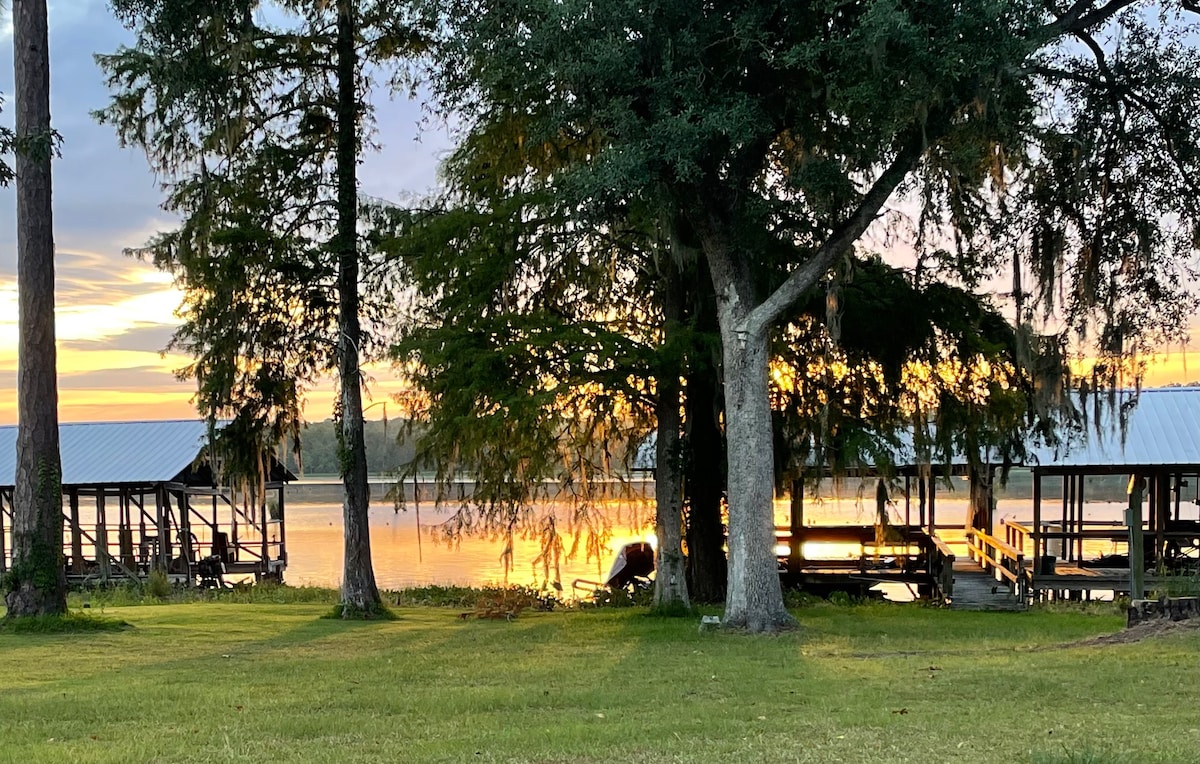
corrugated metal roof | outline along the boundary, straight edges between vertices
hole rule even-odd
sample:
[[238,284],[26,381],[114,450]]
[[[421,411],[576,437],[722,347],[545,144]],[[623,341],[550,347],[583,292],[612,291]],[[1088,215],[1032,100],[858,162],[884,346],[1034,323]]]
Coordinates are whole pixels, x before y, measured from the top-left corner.
[[[60,451],[63,468],[62,485],[136,483],[154,483],[172,480],[195,461],[206,441],[208,428],[205,422],[193,420],[60,424]],[[1,485],[11,486],[15,482],[17,426],[0,427],[0,477]]]
[[[1124,435],[1121,428],[1120,397],[1116,409],[1104,402],[1099,426],[1090,423],[1086,432],[1073,435],[1055,448],[1033,448],[1024,466],[1063,467],[1108,467],[1171,465],[1200,466],[1200,387],[1142,389],[1135,399],[1130,391],[1123,392],[1124,400],[1136,400],[1125,416]],[[897,468],[910,468],[924,463],[917,457],[911,432],[900,432],[892,461]],[[653,433],[638,446],[633,466],[634,470],[653,470],[656,464],[655,437]],[[967,462],[966,457],[956,449],[950,466],[964,466]]]
[[1200,387],[1143,389],[1137,396],[1133,405],[1125,415],[1124,434],[1121,425],[1121,414],[1111,406],[1105,405],[1098,427],[1093,424],[1083,433],[1066,440],[1057,448],[1038,448],[1028,463],[1045,467],[1104,467],[1170,465],[1200,465]]

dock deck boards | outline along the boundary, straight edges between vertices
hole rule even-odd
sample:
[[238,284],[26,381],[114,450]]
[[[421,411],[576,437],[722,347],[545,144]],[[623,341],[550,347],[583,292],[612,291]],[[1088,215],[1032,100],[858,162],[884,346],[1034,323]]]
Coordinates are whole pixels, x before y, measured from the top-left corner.
[[1011,611],[1022,610],[1026,607],[1017,597],[1010,593],[1010,587],[1006,581],[998,581],[993,574],[982,570],[977,563],[967,560],[957,560],[954,569],[954,581],[950,604],[950,610],[992,610]]

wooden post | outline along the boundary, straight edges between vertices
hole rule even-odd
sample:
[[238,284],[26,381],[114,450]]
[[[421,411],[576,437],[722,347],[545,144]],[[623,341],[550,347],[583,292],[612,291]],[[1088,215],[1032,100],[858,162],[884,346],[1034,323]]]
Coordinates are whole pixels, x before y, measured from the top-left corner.
[[119,552],[122,565],[128,570],[135,570],[137,565],[134,550],[132,521],[130,504],[129,489],[122,487],[119,491]]
[[987,525],[986,532],[990,535],[994,535],[995,531],[995,514],[996,504],[994,492],[996,466],[989,464],[986,467],[986,472],[987,486],[986,490],[987,512]]
[[1181,496],[1183,484],[1183,474],[1182,471],[1174,475],[1175,482],[1174,489],[1174,518],[1176,521],[1180,520],[1181,512]]
[[1155,515],[1156,519],[1155,532],[1155,561],[1156,569],[1160,571],[1164,570],[1166,546],[1165,532],[1169,515],[1170,497],[1170,490],[1169,475],[1164,471],[1154,476],[1159,488],[1156,493]]
[[109,559],[105,502],[106,498],[104,488],[98,488],[96,494],[96,547],[95,551],[102,581],[107,581],[110,575],[110,564]]
[[[279,515],[278,519],[279,527],[279,558],[285,565],[287,560],[286,543],[285,501],[285,488],[282,483],[278,489],[278,507]],[[282,578],[282,570],[279,578]]]
[[906,530],[911,524],[911,503],[910,480],[910,476],[905,473],[904,480],[905,521]]
[[1069,560],[1073,557],[1075,542],[1067,536],[1075,526],[1075,475],[1062,475],[1062,537],[1058,546],[1061,550],[1063,560]]
[[180,555],[182,566],[181,572],[187,576],[187,585],[192,586],[192,568],[196,555],[192,541],[191,522],[191,503],[185,490],[180,490],[177,495],[179,511]]
[[[1041,470],[1035,467],[1033,471],[1033,522],[1031,544],[1032,544],[1033,566],[1032,576],[1035,581],[1040,574],[1042,562],[1041,531],[1041,510],[1042,488],[1042,477]],[[1034,589],[1036,595],[1037,588],[1035,584]]]
[[1126,520],[1129,528],[1130,592],[1131,599],[1142,599],[1144,595],[1144,576],[1145,566],[1142,521],[1142,501],[1147,482],[1135,474],[1130,478],[1128,490],[1129,502]]
[[155,567],[164,572],[168,572],[170,563],[169,512],[169,497],[166,487],[159,485],[156,490],[156,519],[158,535],[158,559]]
[[919,524],[923,529],[925,525],[927,496],[925,477],[919,474],[917,475],[918,493],[918,513]]
[[1086,480],[1085,475],[1079,475],[1079,486],[1075,488],[1075,503],[1079,505],[1079,511],[1075,513],[1076,521],[1076,528],[1079,532],[1079,538],[1076,542],[1075,555],[1075,560],[1080,560],[1084,559],[1084,531],[1086,527],[1084,520],[1084,487]]
[[77,488],[71,487],[68,492],[70,521],[71,557],[71,570],[78,575],[85,572],[83,560],[83,547],[82,530],[80,526],[79,493]]
[[6,552],[5,523],[5,492],[0,488],[0,573],[7,572]]
[[936,478],[931,472],[929,479],[928,502],[929,509],[928,516],[928,531],[930,536],[935,535],[936,523]]
[[255,500],[261,503],[261,506],[256,507],[256,511],[261,510],[261,516],[259,526],[261,530],[261,557],[259,565],[259,570],[256,575],[256,579],[260,579],[265,576],[269,571],[268,563],[269,557],[269,519],[266,504],[265,489],[262,496],[255,495]]
[[802,477],[792,480],[790,496],[790,532],[791,536],[789,550],[789,567],[794,572],[798,572],[803,566],[803,496],[804,490]]

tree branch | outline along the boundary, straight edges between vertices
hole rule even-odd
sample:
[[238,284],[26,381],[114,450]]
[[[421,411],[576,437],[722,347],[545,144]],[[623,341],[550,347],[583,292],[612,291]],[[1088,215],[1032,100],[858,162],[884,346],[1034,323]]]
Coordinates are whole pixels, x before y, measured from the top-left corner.
[[753,310],[747,320],[747,328],[750,333],[761,331],[773,323],[810,287],[814,284],[848,251],[875,219],[879,211],[893,192],[917,163],[926,146],[925,133],[919,129],[913,129],[891,163],[871,186],[852,215],[834,230],[830,236],[814,255],[790,274],[786,280],[764,301]]
[[[1077,0],[1065,13],[1057,17],[1055,21],[1040,28],[1040,32],[1048,39],[1054,39],[1064,34],[1082,31],[1108,20],[1125,8],[1137,2],[1137,0],[1111,0],[1101,7],[1088,12],[1088,8],[1092,7],[1093,0]],[[1184,0],[1185,4],[1195,0]]]
[[[1103,49],[1089,33],[1079,31],[1073,33],[1092,53],[1101,77],[1101,83],[1091,82],[1108,88],[1114,97],[1124,104],[1139,107],[1157,125],[1162,136],[1166,152],[1179,173],[1180,181],[1195,194],[1200,194],[1200,189],[1193,180],[1160,113],[1161,107],[1137,91],[1132,84],[1121,81],[1107,64],[1107,59]],[[1061,75],[1083,82],[1090,81],[1082,75],[1071,75],[1063,71]]]

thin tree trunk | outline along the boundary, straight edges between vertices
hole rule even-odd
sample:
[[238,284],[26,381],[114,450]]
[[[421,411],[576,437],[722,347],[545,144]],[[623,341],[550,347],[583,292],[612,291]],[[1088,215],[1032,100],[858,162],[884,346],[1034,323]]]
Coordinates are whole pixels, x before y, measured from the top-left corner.
[[991,487],[994,477],[993,468],[989,465],[983,465],[979,467],[972,466],[969,470],[970,492],[966,522],[966,529],[977,529],[992,534],[992,522]]
[[729,510],[729,580],[723,626],[753,632],[773,632],[796,627],[796,621],[784,607],[777,563],[774,551],[772,425],[768,391],[768,344],[766,334],[735,331],[741,324],[731,316],[722,316],[722,331],[726,401],[726,426],[728,450]]
[[687,521],[686,528],[688,555],[689,588],[693,601],[709,603],[723,602],[726,594],[726,562],[724,548],[725,535],[721,515],[721,502],[725,484],[724,448],[718,413],[720,391],[718,386],[717,369],[704,357],[691,359],[693,372],[686,379],[686,414],[685,499],[687,507]]
[[45,0],[16,0],[12,3],[15,99],[15,125],[18,144],[15,160],[16,181],[19,312],[18,430],[13,529],[13,561],[6,598],[8,618],[65,613],[65,571],[62,558],[62,497],[58,431],[54,299],[54,255],[51,180],[52,135],[50,125],[47,11]]
[[369,500],[359,362],[360,329],[358,284],[359,272],[356,229],[357,219],[358,106],[357,101],[354,3],[348,0],[338,2],[337,42],[338,131],[336,155],[338,224],[337,247],[338,262],[339,330],[338,354],[341,400],[339,448],[344,489],[344,563],[341,593],[343,618],[367,616],[380,611],[381,601],[373,571],[369,532]]
[[683,527],[682,508],[682,472],[680,456],[681,426],[680,396],[681,390],[679,361],[675,356],[674,338],[678,333],[683,312],[682,287],[678,270],[670,263],[664,281],[664,357],[659,366],[657,386],[656,497],[656,575],[653,605],[659,609],[690,609],[682,544]]

